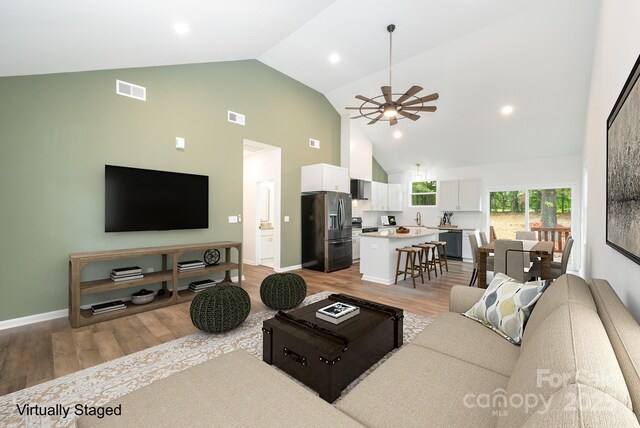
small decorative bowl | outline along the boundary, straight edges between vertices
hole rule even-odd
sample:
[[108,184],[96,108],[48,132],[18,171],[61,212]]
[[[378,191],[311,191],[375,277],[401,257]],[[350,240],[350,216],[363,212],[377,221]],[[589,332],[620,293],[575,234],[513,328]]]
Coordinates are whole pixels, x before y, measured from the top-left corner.
[[140,305],[149,303],[153,301],[155,297],[154,291],[143,289],[131,295],[131,303],[136,305]]

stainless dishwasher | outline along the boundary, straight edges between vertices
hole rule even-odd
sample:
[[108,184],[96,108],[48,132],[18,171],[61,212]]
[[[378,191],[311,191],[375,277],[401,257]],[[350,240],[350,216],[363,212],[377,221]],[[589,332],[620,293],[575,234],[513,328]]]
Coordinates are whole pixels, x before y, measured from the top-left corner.
[[462,260],[462,237],[463,235],[462,230],[448,230],[446,231],[441,231],[439,234],[439,240],[447,243],[446,248],[447,259],[453,259]]

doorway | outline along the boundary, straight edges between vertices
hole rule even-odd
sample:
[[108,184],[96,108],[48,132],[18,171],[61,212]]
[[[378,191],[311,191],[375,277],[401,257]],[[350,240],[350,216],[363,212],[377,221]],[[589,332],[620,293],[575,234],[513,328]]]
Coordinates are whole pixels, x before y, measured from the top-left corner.
[[280,268],[280,233],[281,149],[275,146],[244,139],[243,147],[243,262],[250,265],[262,265],[270,267],[276,270]]

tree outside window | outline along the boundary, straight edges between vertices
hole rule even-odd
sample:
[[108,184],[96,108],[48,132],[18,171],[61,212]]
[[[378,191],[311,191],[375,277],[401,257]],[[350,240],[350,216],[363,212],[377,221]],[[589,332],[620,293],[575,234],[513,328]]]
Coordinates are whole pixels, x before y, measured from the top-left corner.
[[436,181],[411,181],[411,207],[428,206],[436,206],[436,196],[437,186]]

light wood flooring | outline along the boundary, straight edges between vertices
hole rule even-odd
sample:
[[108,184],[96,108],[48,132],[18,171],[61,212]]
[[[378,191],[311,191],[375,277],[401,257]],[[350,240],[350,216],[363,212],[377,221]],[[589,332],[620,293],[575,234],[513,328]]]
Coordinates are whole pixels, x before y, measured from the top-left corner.
[[[71,328],[67,318],[63,318],[0,331],[0,396],[163,343],[195,333],[197,329],[192,325],[189,314],[189,302],[80,328]],[[425,277],[425,284],[417,283],[417,288],[413,290],[410,279],[388,286],[361,281],[358,263],[350,268],[328,274],[307,270],[294,271],[305,278],[308,286],[308,295],[323,291],[341,292],[402,308],[407,311],[426,316],[435,317],[448,310],[448,300],[451,287],[455,285],[467,285],[471,276],[472,264],[449,261],[449,271],[430,281]],[[272,268],[245,266],[243,286],[251,297],[252,313],[267,309],[260,299],[259,289],[262,279],[273,272]]]

